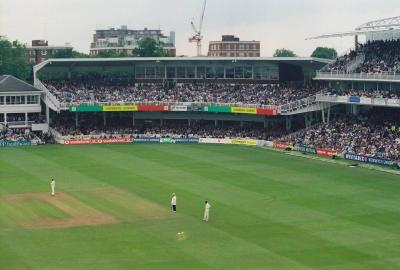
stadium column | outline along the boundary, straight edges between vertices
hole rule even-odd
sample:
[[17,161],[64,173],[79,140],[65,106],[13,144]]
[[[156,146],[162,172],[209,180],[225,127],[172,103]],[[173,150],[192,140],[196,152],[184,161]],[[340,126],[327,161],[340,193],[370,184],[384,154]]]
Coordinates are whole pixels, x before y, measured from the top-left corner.
[[292,119],[290,115],[285,117],[286,123],[286,131],[292,130],[291,129],[292,125]]
[[215,127],[218,127],[218,120],[215,120],[214,123]]
[[47,124],[50,124],[50,114],[49,107],[50,106],[46,105],[46,120]]
[[326,122],[325,121],[325,113],[324,104],[322,104],[322,110],[321,108],[322,117],[322,121],[325,125]]
[[103,111],[103,127],[106,127],[107,123],[106,112]]
[[28,124],[28,114],[29,113],[25,112],[25,126],[29,125]]
[[330,120],[331,107],[329,105],[327,113],[327,123],[329,126]]
[[76,112],[75,115],[75,126],[76,130],[78,127],[79,117],[78,116],[78,112]]
[[133,111],[132,116],[132,125],[134,128],[135,124],[135,114]]
[[4,113],[4,124],[7,125],[7,113]]

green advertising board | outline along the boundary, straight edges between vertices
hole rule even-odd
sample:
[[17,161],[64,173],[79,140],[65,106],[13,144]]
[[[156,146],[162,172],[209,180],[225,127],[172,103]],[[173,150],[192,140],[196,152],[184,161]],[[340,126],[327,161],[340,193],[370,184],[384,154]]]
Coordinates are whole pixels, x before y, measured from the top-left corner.
[[231,107],[227,106],[206,106],[208,107],[203,107],[203,111],[206,112],[224,113],[231,113]]
[[70,112],[99,112],[103,111],[103,106],[70,106],[69,109]]
[[13,147],[26,146],[30,146],[32,145],[31,141],[0,141],[0,147]]

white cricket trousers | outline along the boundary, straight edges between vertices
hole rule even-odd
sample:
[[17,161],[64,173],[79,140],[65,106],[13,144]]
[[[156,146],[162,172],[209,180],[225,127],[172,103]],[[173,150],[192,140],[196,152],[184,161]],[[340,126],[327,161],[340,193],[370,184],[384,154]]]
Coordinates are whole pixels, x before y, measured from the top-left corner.
[[205,210],[204,212],[204,216],[203,220],[208,221],[209,219],[209,210]]

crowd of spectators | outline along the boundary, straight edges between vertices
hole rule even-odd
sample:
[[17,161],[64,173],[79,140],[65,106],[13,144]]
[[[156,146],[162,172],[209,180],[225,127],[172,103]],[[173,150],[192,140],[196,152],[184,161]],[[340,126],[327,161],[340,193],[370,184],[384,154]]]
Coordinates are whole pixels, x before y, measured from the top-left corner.
[[122,125],[105,126],[105,127],[92,124],[82,126],[77,128],[68,122],[58,123],[52,126],[63,136],[67,136],[76,138],[88,136],[92,136],[94,138],[114,138],[123,136],[140,137],[163,137],[186,138],[199,138],[203,137],[222,138],[242,138],[261,139],[266,140],[276,138],[283,134],[283,129],[278,127],[273,129],[268,129],[256,124],[249,124],[243,127],[233,124],[228,125],[228,124],[216,126],[210,120],[202,123],[198,122],[193,123],[189,126],[187,121],[167,123],[161,127],[159,124],[143,125],[139,127],[129,127]]
[[380,41],[368,42],[362,49],[365,56],[364,63],[355,71],[358,73],[382,73],[387,72],[392,73],[396,73],[400,72],[400,40],[395,40],[391,41]]
[[399,40],[379,41],[370,41],[363,45],[361,44],[357,50],[354,50],[343,56],[337,58],[335,62],[325,67],[323,71],[345,73],[347,73],[349,65],[359,55],[364,55],[365,57],[363,62],[351,72],[354,73],[389,73],[391,74],[400,72],[400,38]]
[[123,85],[119,84],[113,85],[102,80],[96,81],[91,80],[87,81],[83,80],[79,81],[54,80],[45,82],[45,83],[50,92],[57,97],[60,102],[69,104],[90,103],[109,103],[170,102],[222,103],[236,104],[263,105],[283,105],[316,94],[318,90],[314,87],[302,86],[297,87],[280,84],[259,85],[251,84],[179,84],[172,88],[164,87],[164,84],[141,84],[133,85],[129,84]]
[[324,67],[325,68],[321,71],[331,72],[346,73],[347,71],[347,67],[356,57],[358,53],[356,53],[358,52],[353,50],[348,53],[344,55],[339,57],[332,63]]
[[336,151],[382,158],[400,161],[400,121],[396,119],[395,114],[385,114],[377,110],[372,110],[371,112],[354,117],[343,117],[329,124],[320,124],[308,129],[298,132],[291,136],[285,137],[284,140],[295,145],[305,145],[318,148],[331,149]]
[[328,90],[325,90],[321,92],[324,94],[335,96],[355,96],[359,97],[378,98],[400,99],[400,91],[398,90],[361,90],[351,89],[339,90],[332,89]]
[[9,142],[30,142],[34,144],[43,144],[47,143],[52,142],[52,139],[50,135],[51,134],[39,132],[34,132],[29,129],[13,129],[6,127],[2,127],[0,133],[0,143]]

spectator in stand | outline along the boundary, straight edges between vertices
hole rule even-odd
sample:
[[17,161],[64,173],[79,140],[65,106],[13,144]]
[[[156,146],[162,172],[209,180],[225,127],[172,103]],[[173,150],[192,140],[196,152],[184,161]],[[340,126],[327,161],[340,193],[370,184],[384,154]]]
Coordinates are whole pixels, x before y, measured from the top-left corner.
[[160,84],[120,85],[110,85],[102,80],[98,81],[77,81],[71,82],[63,80],[45,81],[45,83],[50,92],[58,98],[62,103],[71,104],[94,103],[112,103],[165,102],[185,102],[208,103],[215,103],[244,104],[257,106],[266,105],[282,105],[317,94],[318,89],[306,86],[296,87],[292,87],[285,85],[276,84],[270,85],[260,85],[244,84],[240,85],[224,84],[178,84],[173,88],[169,89]]
[[294,135],[283,138],[281,140],[297,145],[305,145],[313,147],[331,149],[341,152],[351,153],[400,161],[400,133],[397,128],[400,124],[397,119],[394,119],[396,114],[384,114],[379,110],[372,110],[371,112],[355,117],[342,117],[337,121],[330,124],[320,124],[309,129],[299,132]]

